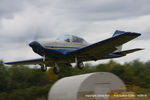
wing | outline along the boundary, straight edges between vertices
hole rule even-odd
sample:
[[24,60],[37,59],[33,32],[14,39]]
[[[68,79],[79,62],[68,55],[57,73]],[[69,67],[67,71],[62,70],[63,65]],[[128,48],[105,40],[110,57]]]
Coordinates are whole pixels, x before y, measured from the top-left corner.
[[42,64],[43,62],[43,58],[37,58],[39,59],[35,59],[25,60],[12,62],[7,62],[4,64],[13,65],[25,65],[38,64]]
[[126,32],[126,33],[113,37],[107,39],[96,43],[88,46],[86,47],[84,47],[75,51],[68,53],[68,55],[76,57],[78,57],[79,60],[83,61],[94,60],[103,59],[103,57],[110,53],[114,52],[114,51],[118,49],[116,47],[126,43],[127,42],[141,35],[140,33],[134,33]]

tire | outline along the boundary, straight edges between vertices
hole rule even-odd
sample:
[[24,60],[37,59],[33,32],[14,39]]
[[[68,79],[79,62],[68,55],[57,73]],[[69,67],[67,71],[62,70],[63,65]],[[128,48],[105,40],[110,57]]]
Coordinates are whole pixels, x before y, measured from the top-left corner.
[[70,64],[68,64],[68,67],[72,68],[72,65]]
[[77,66],[81,71],[84,67],[84,66],[83,62],[79,62],[77,65]]
[[47,69],[46,65],[41,65],[41,70],[42,72],[46,72],[47,70]]
[[54,73],[57,74],[60,72],[59,67],[54,67],[53,70]]

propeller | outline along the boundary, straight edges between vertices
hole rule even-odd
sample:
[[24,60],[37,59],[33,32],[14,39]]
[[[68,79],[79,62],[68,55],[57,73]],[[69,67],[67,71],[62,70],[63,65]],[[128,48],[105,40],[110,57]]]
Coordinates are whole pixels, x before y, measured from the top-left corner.
[[[28,40],[26,44],[27,44],[31,47],[32,46],[30,46],[32,42],[37,41],[38,41],[40,37],[41,29],[39,28],[37,28],[35,32],[32,34],[31,35],[32,39]],[[29,48],[26,52],[26,57],[25,57],[26,59],[28,55],[29,56],[31,54],[29,53],[34,51],[29,50],[32,48]],[[34,54],[35,53],[33,53],[33,54]]]

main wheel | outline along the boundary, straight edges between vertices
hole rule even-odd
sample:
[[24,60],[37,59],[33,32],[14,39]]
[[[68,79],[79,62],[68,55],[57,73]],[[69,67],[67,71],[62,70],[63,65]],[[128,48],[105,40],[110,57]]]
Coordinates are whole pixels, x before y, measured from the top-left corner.
[[60,72],[59,67],[54,66],[56,67],[53,68],[53,72],[56,74],[58,74]]
[[42,72],[46,72],[47,70],[47,66],[45,65],[41,65],[41,70]]
[[81,71],[84,67],[84,66],[83,62],[79,62],[78,61],[77,66]]
[[72,68],[72,65],[70,64],[66,65],[71,68]]

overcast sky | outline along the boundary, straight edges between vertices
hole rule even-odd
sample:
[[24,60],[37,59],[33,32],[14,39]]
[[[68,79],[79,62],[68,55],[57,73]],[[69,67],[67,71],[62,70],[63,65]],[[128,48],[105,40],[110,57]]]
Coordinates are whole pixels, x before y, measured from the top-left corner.
[[[0,58],[6,61],[19,60],[40,57],[32,52],[31,48],[27,44],[37,38],[47,39],[48,38],[49,40],[54,39],[59,36],[63,34],[73,34],[85,38],[88,42],[93,43],[111,37],[115,30],[121,30],[135,32],[141,32],[142,36],[124,45],[123,49],[141,48],[145,48],[145,50],[134,53],[122,58],[116,59],[118,62],[122,62],[131,61],[135,59],[139,59],[142,61],[146,61],[150,59],[150,45],[149,47],[150,39],[150,0],[92,0],[0,0]],[[104,62],[103,60],[100,62]]]

